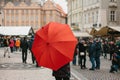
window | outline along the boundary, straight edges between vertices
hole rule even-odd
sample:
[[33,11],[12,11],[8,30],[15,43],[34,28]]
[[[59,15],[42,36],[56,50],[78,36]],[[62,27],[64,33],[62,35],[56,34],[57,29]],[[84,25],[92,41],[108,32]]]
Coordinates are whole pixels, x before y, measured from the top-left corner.
[[30,11],[33,16],[33,10]]
[[16,10],[16,14],[20,13],[19,12],[19,10]]
[[88,23],[90,23],[90,13],[88,13]]
[[10,16],[6,16],[6,20],[9,21],[10,21]]
[[14,15],[15,14],[15,10],[11,10],[10,9],[9,14]]
[[13,15],[12,17],[11,15],[11,19],[13,22],[15,17]]
[[35,20],[38,21],[38,16],[35,16]]
[[84,18],[85,22],[84,20],[85,25],[87,22],[86,14],[84,15],[85,19]]
[[36,15],[39,14],[39,10],[36,10]]
[[99,22],[98,21],[98,11],[96,11],[96,18],[95,23]]
[[16,16],[15,19],[17,22],[19,20],[18,16]]
[[6,10],[6,14],[9,14],[10,12],[10,10]]
[[31,22],[32,21],[34,20],[34,16],[31,16],[29,17]]
[[92,22],[94,23],[95,22],[94,13],[93,11],[92,13]]
[[22,11],[22,15],[24,15],[24,10],[20,10]]
[[26,12],[27,16],[29,13],[29,11],[27,9]]
[[116,14],[115,16],[116,12],[114,11],[110,11],[110,21],[115,21],[116,17]]
[[86,16],[86,24],[88,24],[89,20],[88,22],[89,18],[87,13]]

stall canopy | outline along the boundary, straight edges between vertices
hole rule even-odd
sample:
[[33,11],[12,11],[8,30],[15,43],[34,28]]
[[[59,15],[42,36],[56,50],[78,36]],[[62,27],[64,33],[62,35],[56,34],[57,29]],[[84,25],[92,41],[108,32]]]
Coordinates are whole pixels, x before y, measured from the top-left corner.
[[120,32],[120,26],[110,26],[108,27],[116,31]]
[[101,36],[107,36],[109,31],[111,30],[108,26],[104,26],[106,27],[102,27],[97,33],[96,31],[96,35]]
[[89,28],[86,30],[90,35],[94,35],[93,36],[97,34],[95,33],[101,29],[99,28]]
[[85,32],[83,32],[73,31],[74,36],[79,37],[92,37],[89,33]]
[[22,36],[23,36],[31,34],[34,34],[34,32],[32,28],[33,27],[27,26],[1,26],[0,29],[0,34],[3,35],[12,35],[19,36],[17,35]]
[[112,35],[116,36],[120,36],[120,27],[118,26],[106,26],[104,27],[103,27],[98,31],[96,33],[97,36],[112,36],[110,35],[114,36]]

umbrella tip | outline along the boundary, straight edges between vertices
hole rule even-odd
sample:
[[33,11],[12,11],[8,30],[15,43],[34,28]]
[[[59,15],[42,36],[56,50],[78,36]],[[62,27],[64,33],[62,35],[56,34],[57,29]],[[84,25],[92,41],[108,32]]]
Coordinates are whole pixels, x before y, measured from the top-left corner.
[[47,46],[48,45],[51,43],[47,42]]

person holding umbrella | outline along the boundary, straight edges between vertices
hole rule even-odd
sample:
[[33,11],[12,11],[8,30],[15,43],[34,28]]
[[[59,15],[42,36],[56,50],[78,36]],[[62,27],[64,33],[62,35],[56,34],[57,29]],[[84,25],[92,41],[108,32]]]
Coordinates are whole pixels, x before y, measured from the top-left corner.
[[70,74],[71,76],[70,71],[70,64],[68,63],[66,64],[62,67],[56,71],[53,70],[53,74],[52,74],[55,78],[57,80],[70,80]]
[[74,35],[69,26],[70,25],[64,24],[63,24],[55,22],[51,22],[47,24],[41,28],[41,29],[36,32],[32,48],[33,53],[39,66],[41,66],[49,68],[53,70],[53,76],[55,76],[55,79],[58,80],[70,80],[70,67],[69,62],[73,60],[74,52],[76,46],[78,42],[77,43],[77,39]]

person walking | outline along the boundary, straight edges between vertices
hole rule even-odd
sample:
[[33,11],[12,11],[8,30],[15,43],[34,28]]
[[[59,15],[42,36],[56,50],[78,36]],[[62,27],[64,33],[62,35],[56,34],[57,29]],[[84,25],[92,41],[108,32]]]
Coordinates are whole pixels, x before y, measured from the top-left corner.
[[32,36],[29,41],[28,43],[30,52],[31,52],[32,63],[34,64],[36,61],[36,67],[38,67],[38,64],[36,60],[32,51],[32,46],[34,39],[34,37]]
[[25,36],[24,38],[21,42],[20,46],[22,50],[22,59],[23,63],[28,63],[26,62],[27,58],[27,54],[28,46],[27,38]]
[[16,51],[18,51],[20,48],[20,39],[17,39],[15,42]]
[[55,80],[70,80],[70,75],[71,77],[70,70],[70,63],[65,64],[63,67],[62,67],[56,71],[54,71],[54,69],[52,74],[55,78]]
[[5,36],[3,43],[4,45],[4,57],[6,57],[7,52],[8,54],[8,58],[10,58],[10,49],[9,44],[9,40],[8,36]]
[[11,43],[9,44],[11,53],[13,53],[14,43],[14,41],[12,37],[11,37],[9,42]]

